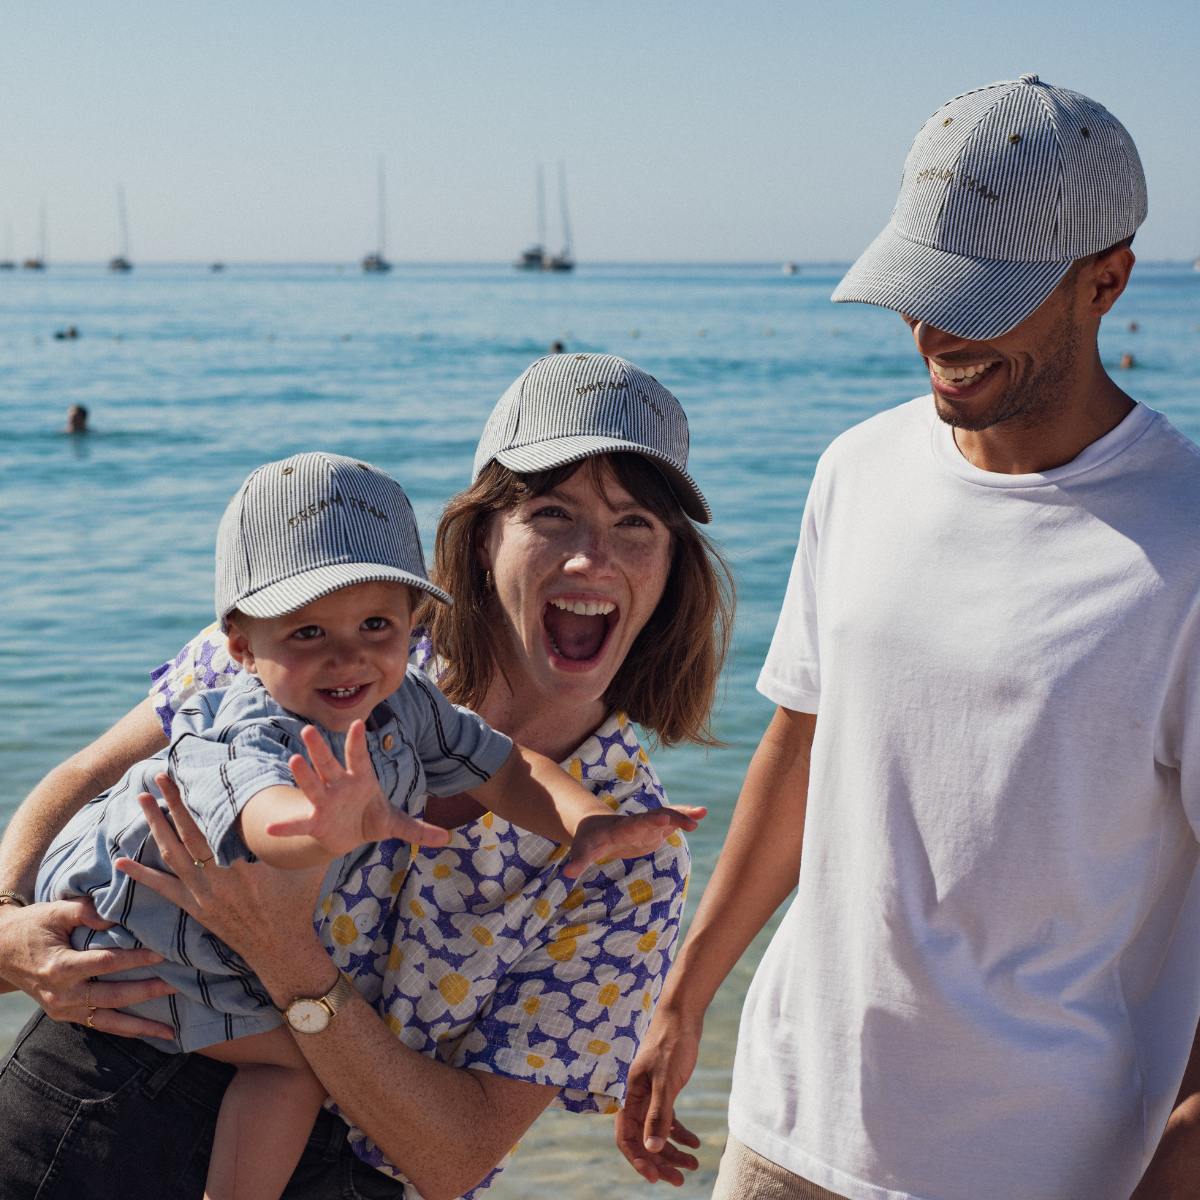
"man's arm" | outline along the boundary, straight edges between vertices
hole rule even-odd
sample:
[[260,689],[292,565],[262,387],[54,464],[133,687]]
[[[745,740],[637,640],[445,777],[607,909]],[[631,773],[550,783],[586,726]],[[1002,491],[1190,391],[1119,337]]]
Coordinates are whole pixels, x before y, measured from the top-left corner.
[[1189,1060],[1179,1092],[1155,1154],[1131,1200],[1191,1200],[1196,1194],[1197,1182],[1200,1178],[1200,1028],[1198,1026]]
[[686,1144],[696,1144],[694,1137],[674,1120],[674,1102],[694,1069],[706,1010],[719,987],[748,945],[798,883],[815,715],[778,708],[751,761],[722,852],[679,955],[667,979],[649,1031],[630,1070],[625,1106],[616,1123],[617,1143],[629,1161],[648,1181],[684,1182],[678,1167],[696,1165],[667,1141],[673,1135]]
[[[84,1021],[92,1013],[94,1028],[129,1036],[173,1036],[168,1027],[111,1010],[169,992],[170,988],[161,979],[121,983],[89,982],[93,976],[126,969],[150,966],[162,960],[150,950],[98,950],[79,952],[70,947],[70,932],[79,925],[104,929],[89,900],[67,900],[19,907],[8,903],[0,907],[0,991],[23,990],[57,1020]],[[50,772],[30,793],[10,821],[0,843],[0,889],[11,890],[30,900],[41,857],[62,826],[82,805],[119,780],[129,766],[153,754],[167,743],[152,700],[148,698],[120,719],[112,728]]]

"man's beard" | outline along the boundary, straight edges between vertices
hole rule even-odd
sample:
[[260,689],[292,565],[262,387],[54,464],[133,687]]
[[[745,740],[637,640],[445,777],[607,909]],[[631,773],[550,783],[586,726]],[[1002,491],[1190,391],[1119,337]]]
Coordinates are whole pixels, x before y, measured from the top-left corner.
[[1073,309],[1064,313],[1062,319],[1046,342],[1042,366],[1022,381],[1009,386],[985,413],[972,415],[962,413],[945,403],[934,390],[935,409],[939,418],[950,426],[972,432],[981,431],[1009,421],[1012,429],[1031,429],[1052,419],[1061,405],[1072,375],[1078,368],[1078,352],[1080,341],[1080,331]]

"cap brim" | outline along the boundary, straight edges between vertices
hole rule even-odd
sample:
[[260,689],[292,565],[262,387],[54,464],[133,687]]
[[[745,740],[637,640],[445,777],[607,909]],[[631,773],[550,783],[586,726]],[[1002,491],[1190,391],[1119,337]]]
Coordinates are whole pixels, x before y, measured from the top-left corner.
[[529,445],[507,449],[495,455],[495,460],[516,473],[527,473],[553,469],[600,455],[612,453],[632,453],[650,459],[667,480],[685,513],[696,522],[706,524],[711,522],[712,514],[708,504],[696,483],[687,473],[680,470],[664,456],[639,443],[593,435],[582,435],[550,439]]
[[317,568],[269,585],[239,600],[235,607],[248,616],[267,618],[283,616],[338,590],[358,584],[372,582],[390,582],[404,584],[425,592],[444,603],[453,603],[450,595],[420,576],[399,569],[371,563],[338,563]]
[[900,235],[889,225],[868,247],[843,278],[830,298],[835,302],[859,302],[883,306],[966,340],[985,340],[1006,334],[1033,313],[1068,273],[1073,261],[1029,262],[970,258],[919,244]]

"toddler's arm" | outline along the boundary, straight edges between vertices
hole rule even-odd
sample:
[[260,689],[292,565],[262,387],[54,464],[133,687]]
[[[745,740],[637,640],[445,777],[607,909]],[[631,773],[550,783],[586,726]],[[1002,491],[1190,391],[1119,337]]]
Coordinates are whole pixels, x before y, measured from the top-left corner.
[[628,815],[617,814],[547,757],[516,745],[502,767],[487,782],[472,789],[471,795],[487,808],[515,824],[556,842],[572,842],[572,852],[563,874],[577,877],[589,864],[603,859],[635,857],[656,851],[674,827],[692,831],[706,814],[706,809],[684,806]]
[[445,845],[449,832],[395,809],[381,792],[367,746],[364,723],[356,720],[347,733],[345,767],[338,760],[316,727],[306,725],[301,735],[312,762],[294,754],[289,762],[297,787],[271,786],[251,797],[240,817],[242,838],[257,857],[276,867],[302,869],[324,864],[366,843],[397,837],[419,845]]

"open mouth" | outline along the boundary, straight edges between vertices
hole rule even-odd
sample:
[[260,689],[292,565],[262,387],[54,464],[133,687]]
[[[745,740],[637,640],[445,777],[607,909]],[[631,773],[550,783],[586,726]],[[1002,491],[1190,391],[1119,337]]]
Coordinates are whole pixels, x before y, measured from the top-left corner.
[[957,399],[965,399],[982,389],[993,376],[999,360],[960,364],[943,364],[927,359],[932,384],[939,393]]
[[552,654],[559,659],[580,666],[589,666],[601,656],[611,631],[619,621],[619,610],[612,601],[556,597],[548,601],[543,610],[543,628]]
[[368,689],[368,684],[355,685],[317,689],[319,695],[329,704],[337,708],[347,708],[352,707],[361,700]]

